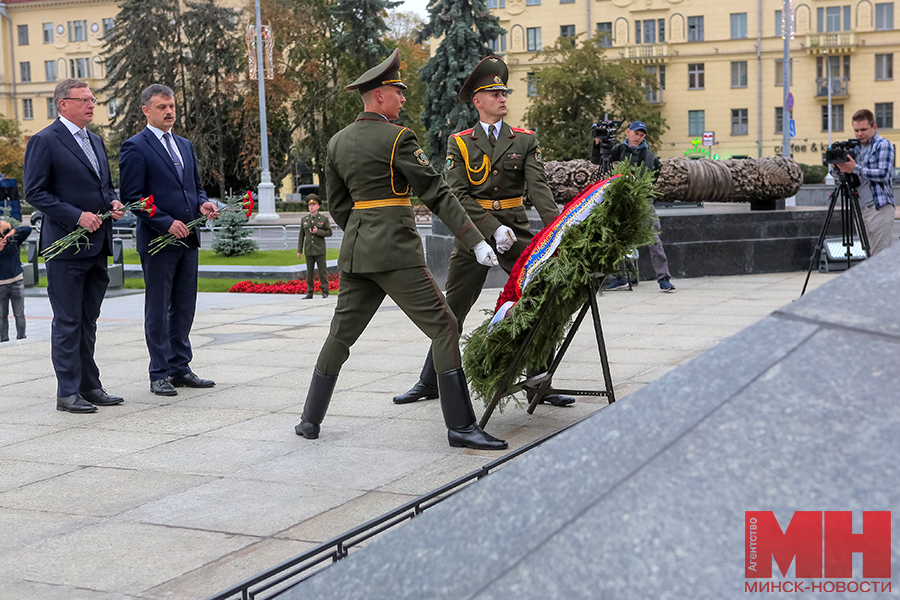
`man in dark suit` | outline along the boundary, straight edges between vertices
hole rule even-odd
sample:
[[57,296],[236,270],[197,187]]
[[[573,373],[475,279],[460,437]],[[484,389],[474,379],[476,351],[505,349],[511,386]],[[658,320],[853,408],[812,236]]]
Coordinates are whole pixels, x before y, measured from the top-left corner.
[[[208,200],[201,183],[195,154],[191,142],[170,132],[175,121],[175,95],[169,87],[153,83],[141,93],[142,109],[149,123],[146,128],[123,143],[120,154],[120,192],[127,203],[152,195],[158,211],[152,216],[139,210],[136,237],[145,283],[145,336],[150,356],[150,388],[155,395],[177,396],[176,387],[210,388],[216,385],[214,381],[201,378],[193,373],[189,365],[192,355],[189,335],[195,313],[197,292],[199,232],[188,229],[186,223],[197,218],[202,214],[215,219],[217,206]],[[182,242],[164,248],[156,254],[149,254],[149,243],[155,238],[170,232]]]
[[[54,99],[60,118],[29,139],[24,162],[24,184],[25,200],[45,214],[41,230],[41,246],[46,247],[81,226],[88,230],[89,247],[67,249],[46,263],[49,299],[53,310],[51,355],[58,382],[57,410],[75,413],[96,412],[96,407],[123,403],[123,398],[109,395],[101,386],[99,370],[93,358],[96,336],[96,324],[109,280],[107,272],[107,257],[112,254],[112,223],[99,218],[98,213],[121,208],[113,188],[106,149],[102,139],[85,128],[92,120],[96,100],[85,82],[75,79],[66,79],[55,86]],[[113,218],[121,218],[122,212],[115,212]]]

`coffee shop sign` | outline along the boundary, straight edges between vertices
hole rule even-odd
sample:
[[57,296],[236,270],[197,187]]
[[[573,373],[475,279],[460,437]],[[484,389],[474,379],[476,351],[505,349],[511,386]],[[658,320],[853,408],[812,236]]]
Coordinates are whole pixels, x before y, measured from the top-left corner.
[[[813,142],[810,144],[791,144],[791,153],[804,153],[808,151],[817,153],[819,152],[823,152],[828,149],[828,144],[824,142]],[[783,146],[779,145],[773,147],[773,152],[776,154],[780,154]]]

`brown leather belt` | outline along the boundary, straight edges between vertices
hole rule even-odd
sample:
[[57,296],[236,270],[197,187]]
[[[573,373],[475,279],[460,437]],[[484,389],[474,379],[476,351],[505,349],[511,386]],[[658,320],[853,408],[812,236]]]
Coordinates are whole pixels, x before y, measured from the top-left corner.
[[367,209],[394,206],[411,206],[410,197],[396,197],[392,198],[388,198],[354,202],[353,209]]
[[483,208],[486,210],[503,210],[517,207],[523,205],[523,199],[522,195],[517,197],[497,200],[482,199],[476,198],[476,202]]

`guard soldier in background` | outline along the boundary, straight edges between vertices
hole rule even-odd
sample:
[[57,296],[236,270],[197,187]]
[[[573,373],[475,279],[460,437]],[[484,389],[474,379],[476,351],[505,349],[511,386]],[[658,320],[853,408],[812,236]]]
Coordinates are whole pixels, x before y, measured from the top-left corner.
[[320,204],[318,195],[310,193],[307,197],[309,214],[301,219],[301,224],[298,243],[298,259],[305,253],[306,261],[306,271],[307,293],[304,298],[311,299],[314,293],[314,267],[318,268],[321,292],[323,298],[327,298],[329,294],[325,237],[330,237],[332,233],[330,222],[328,218],[318,213]]
[[[523,201],[523,194],[527,186],[528,195],[546,227],[558,216],[559,211],[547,182],[537,139],[532,131],[511,126],[502,120],[507,114],[506,102],[508,67],[498,56],[489,56],[480,62],[465,81],[458,94],[460,102],[472,102],[479,113],[480,123],[472,128],[452,135],[448,140],[446,177],[456,195],[481,233],[497,251],[500,264],[508,274],[533,238]],[[481,292],[490,268],[478,264],[475,256],[457,238],[450,260],[446,287],[447,303],[458,321],[460,333],[465,318]],[[437,376],[430,350],[418,381],[408,392],[394,397],[394,402],[400,404],[439,397]],[[558,406],[566,406],[575,402],[574,398],[548,393],[541,401]]]
[[388,59],[371,69],[345,89],[360,91],[365,107],[357,120],[336,134],[329,142],[326,162],[327,200],[331,215],[344,232],[339,259],[341,289],[327,339],[319,355],[300,422],[295,428],[296,433],[310,440],[318,437],[340,370],[355,343],[388,294],[432,341],[442,400],[441,404],[450,446],[492,450],[507,449],[507,443],[490,436],[477,425],[461,363],[457,322],[426,266],[421,239],[415,225],[409,194],[413,192],[439,217],[482,265],[497,265],[497,258],[441,176],[434,171],[411,130],[388,122],[399,117],[407,86],[401,81],[399,51],[395,50]]

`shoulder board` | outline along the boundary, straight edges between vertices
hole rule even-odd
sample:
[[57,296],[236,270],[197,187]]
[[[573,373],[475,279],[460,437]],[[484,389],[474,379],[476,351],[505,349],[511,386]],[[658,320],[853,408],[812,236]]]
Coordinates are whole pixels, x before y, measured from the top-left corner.
[[516,133],[523,133],[529,135],[534,135],[534,131],[522,128],[512,127],[512,130]]
[[472,133],[473,129],[469,128],[471,129],[469,129],[452,134],[450,135],[454,137],[468,135]]

